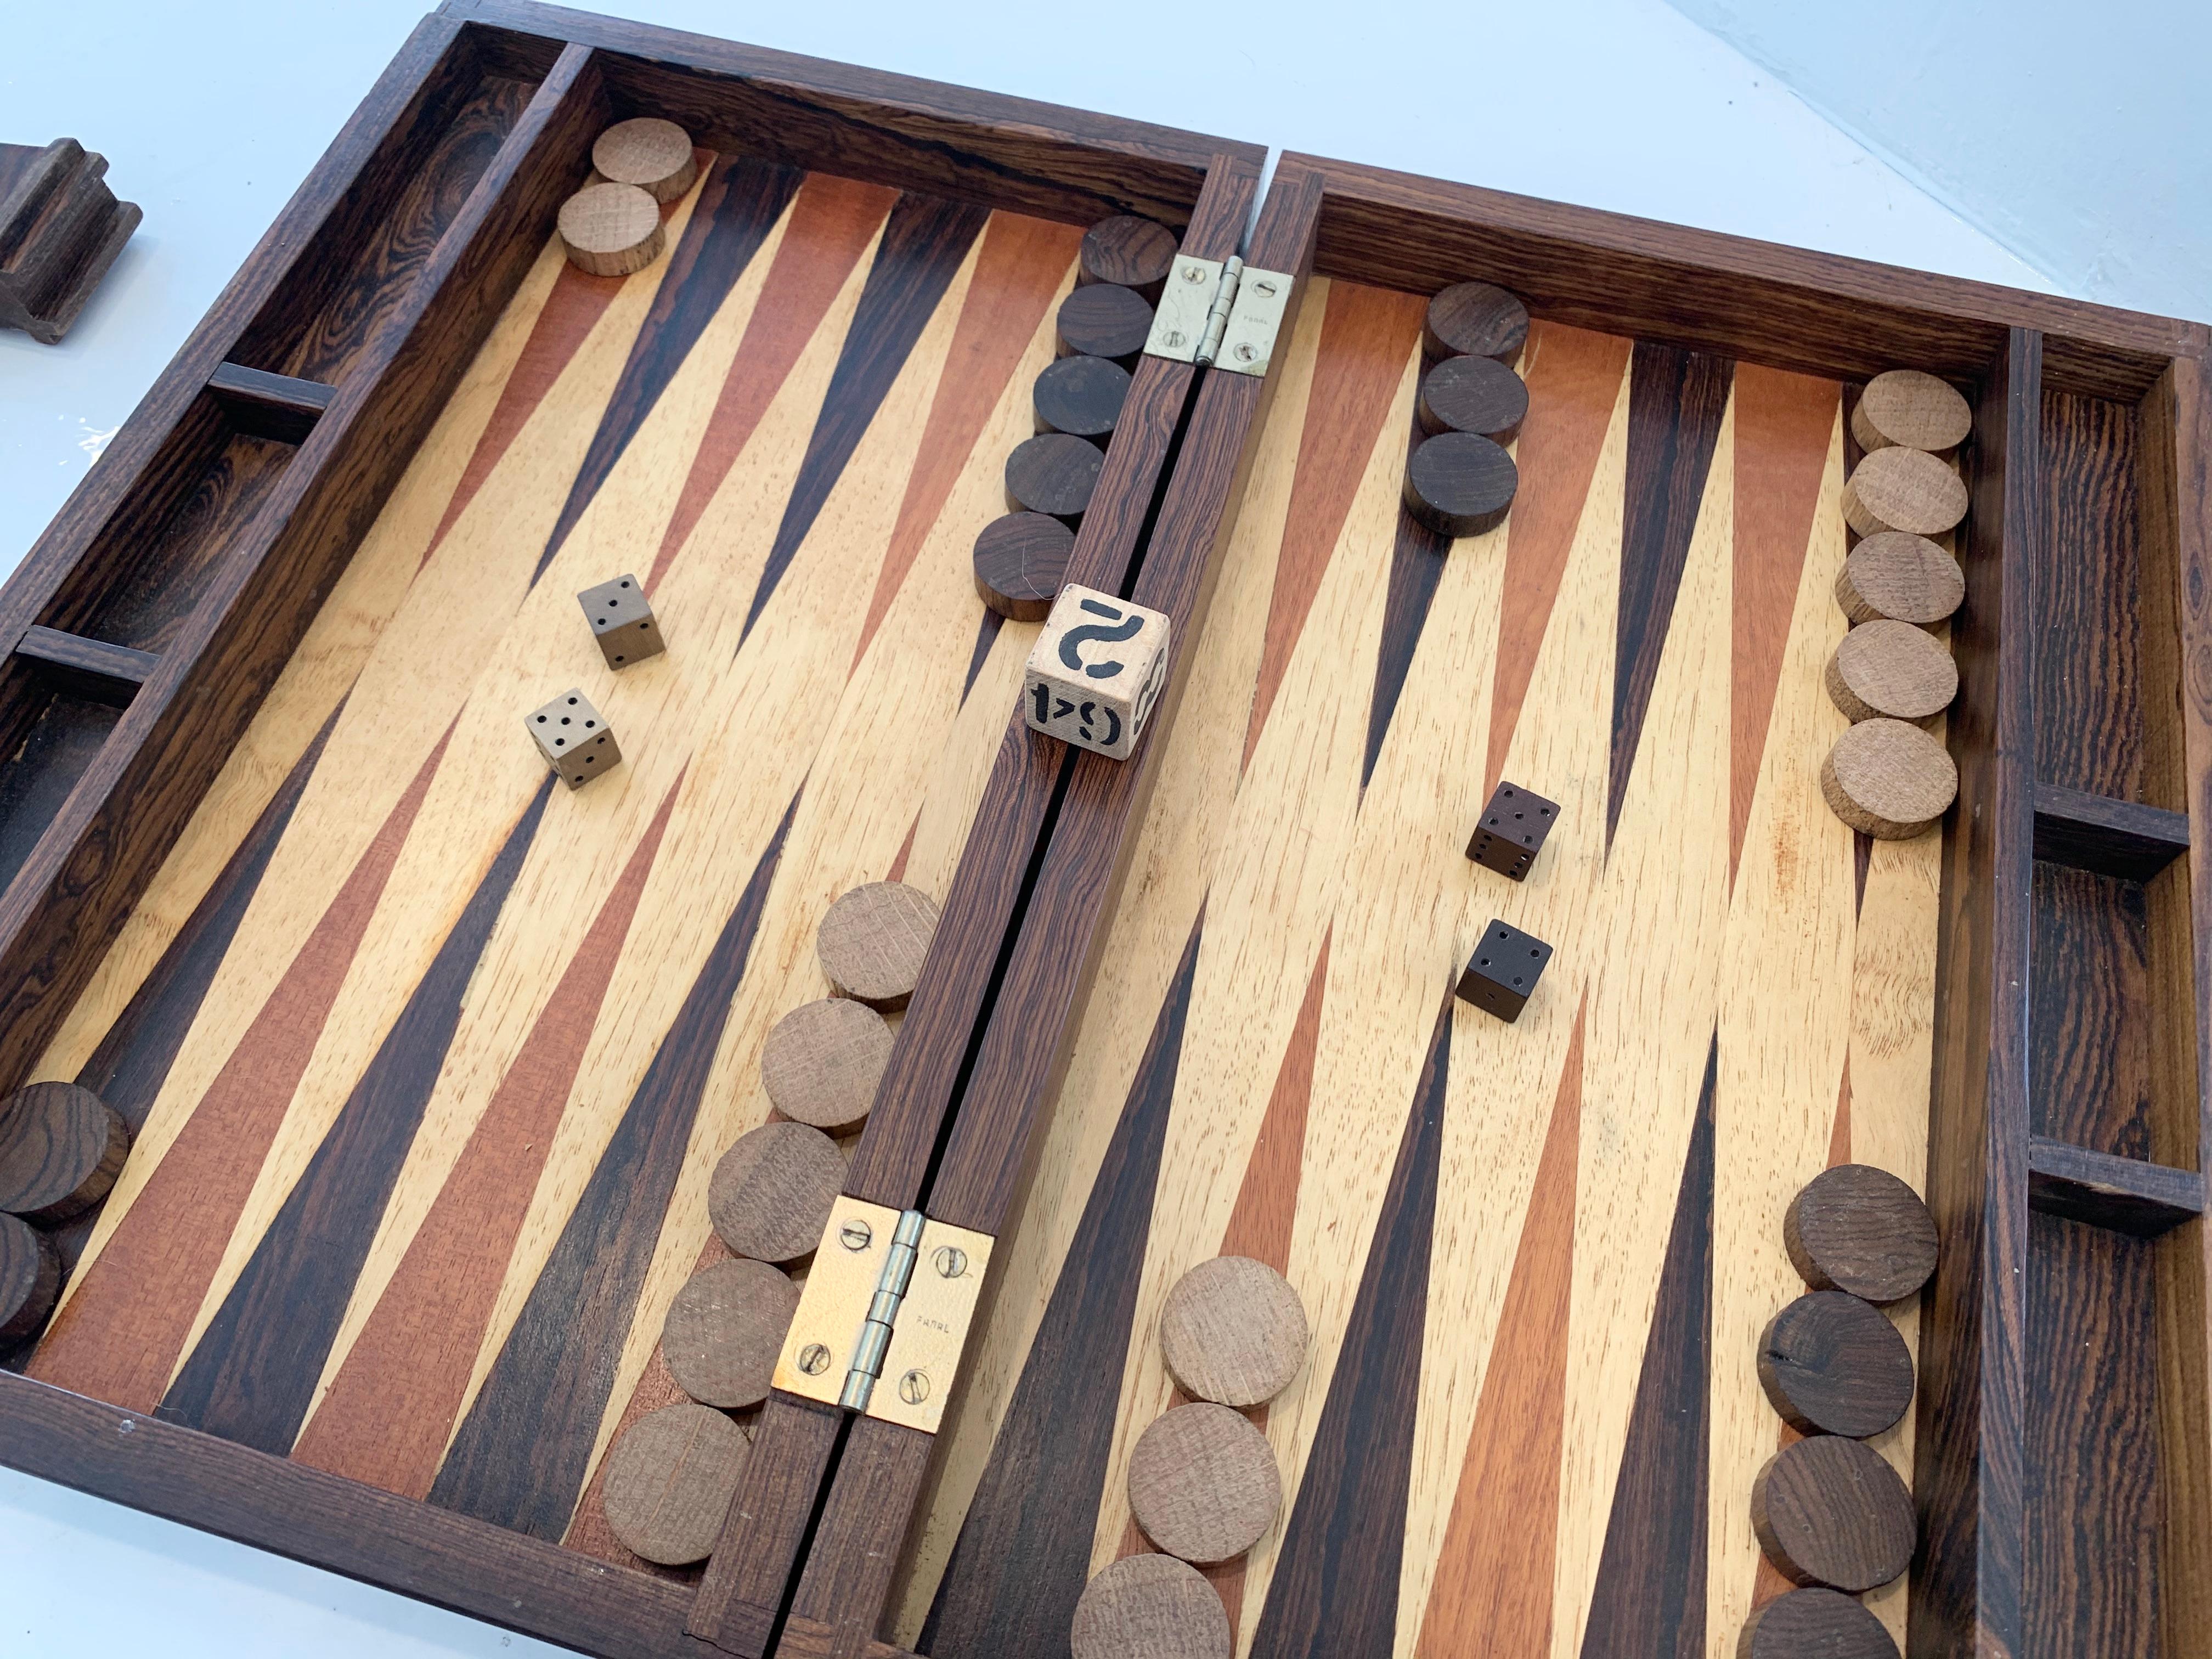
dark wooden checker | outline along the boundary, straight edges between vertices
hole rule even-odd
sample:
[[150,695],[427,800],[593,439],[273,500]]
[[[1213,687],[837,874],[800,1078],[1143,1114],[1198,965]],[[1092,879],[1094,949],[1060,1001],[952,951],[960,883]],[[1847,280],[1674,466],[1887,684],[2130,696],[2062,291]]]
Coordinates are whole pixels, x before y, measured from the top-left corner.
[[[1152,1332],[1166,1290],[1200,1259],[1247,1255],[1287,1275],[1312,1327],[1298,1376],[1257,1414],[1282,1476],[1282,1515],[1247,1555],[1207,1570],[1242,1653],[1723,1651],[1787,1583],[1759,1563],[1751,1485],[1784,1437],[1751,1364],[1765,1322],[1800,1289],[1776,1230],[1790,1194],[1832,1163],[1871,1163],[1927,1193],[1943,1251],[1928,1292],[1889,1310],[1920,1363],[1916,1411],[1875,1447],[1913,1486],[1925,1534],[1916,1569],[1868,1605],[1906,1650],[2203,1655],[2212,1628],[2201,1096],[2212,629],[2205,329],[1288,155],[1253,222],[1261,149],[506,0],[459,0],[426,22],[1,598],[9,759],[0,771],[0,1085],[73,1078],[124,1114],[135,1149],[106,1203],[51,1234],[73,1272],[52,1324],[0,1379],[0,1461],[603,1656],[1025,1656],[1064,1649],[1088,1577],[1144,1546],[1127,1498],[1132,1448],[1176,1399]],[[680,1395],[656,1350],[671,1300],[716,1260],[702,1171],[769,1111],[757,1058],[775,1019],[828,992],[810,940],[837,892],[881,879],[915,884],[943,907],[845,1190],[994,1240],[982,1305],[935,1432],[776,1389],[757,1411],[732,1516],[706,1567],[653,1568],[620,1545],[600,1498],[606,1445]],[[1169,615],[1179,648],[1137,757],[1115,763],[1029,734],[1014,706],[1032,624],[985,611],[972,570],[1090,225],[1127,213],[1167,226],[1185,252],[1296,279],[1265,378],[1139,356],[1066,575]],[[1936,726],[1960,767],[1960,808],[1919,842],[1868,843],[1826,815],[1815,774],[1842,717],[1825,697],[1856,388],[1900,367],[1971,390],[1957,702]],[[1401,510],[1430,296],[1468,280],[1506,288],[1530,313],[1512,512],[1458,550]],[[654,266],[623,280],[564,269],[551,223],[606,125],[645,114],[682,124],[701,152]],[[622,736],[625,766],[574,797],[550,789],[515,716],[580,684]],[[1540,995],[1510,1028],[1451,1000],[1474,930],[1498,914],[1555,947]],[[1559,801],[1560,828],[1520,887],[1468,864],[1459,842],[1501,776]],[[671,649],[613,681],[565,595],[626,568],[651,589]]]

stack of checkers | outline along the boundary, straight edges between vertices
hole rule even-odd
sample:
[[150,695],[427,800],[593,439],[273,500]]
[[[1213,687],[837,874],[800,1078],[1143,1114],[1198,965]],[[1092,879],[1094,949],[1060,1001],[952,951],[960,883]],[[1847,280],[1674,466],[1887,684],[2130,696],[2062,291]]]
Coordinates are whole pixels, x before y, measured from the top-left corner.
[[0,1101],[0,1353],[14,1349],[37,1334],[57,1301],[64,1271],[64,1259],[52,1231],[85,1214],[111,1190],[127,1155],[130,1134],[122,1119],[91,1091],[72,1084],[52,1081],[31,1084]]
[[1896,1302],[1917,1293],[1936,1267],[1938,1237],[1927,1209],[1907,1183],[1870,1165],[1846,1164],[1827,1170],[1797,1194],[1784,1216],[1784,1248],[1810,1291],[1777,1313],[1761,1336],[1756,1366],[1767,1396],[1795,1435],[1758,1474],[1751,1499],[1753,1528],[1768,1559],[1797,1589],[1753,1610],[1737,1648],[1743,1659],[1775,1659],[1814,1652],[1843,1659],[1895,1659],[1896,1648],[1885,1627],[1856,1597],[1894,1580],[1906,1570],[1917,1540],[1911,1494],[1889,1462],[1863,1442],[1893,1427],[1911,1403],[1915,1382],[1911,1356],[1897,1328],[1875,1304]]
[[829,908],[817,932],[817,957],[836,995],[804,1004],[777,1022],[763,1044],[762,1083],[777,1116],[736,1139],[713,1170],[707,1200],[713,1229],[731,1255],[703,1265],[672,1298],[662,1329],[660,1356],[669,1377],[690,1399],[646,1415],[625,1430],[609,1452],[601,1497],[609,1527],[628,1548],[647,1561],[674,1567],[704,1560],[718,1540],[750,1449],[748,1433],[732,1415],[764,1401],[801,1292],[787,1268],[813,1254],[846,1179],[847,1155],[831,1137],[860,1127],[890,1056],[892,1032],[881,1011],[901,1009],[914,990],[938,915],[928,896],[898,882],[875,882],[850,890]]
[[1837,578],[1834,594],[1852,625],[1830,660],[1825,678],[1829,696],[1853,724],[1836,742],[1821,768],[1822,791],[1834,813],[1854,830],[1876,838],[1905,839],[1923,833],[1949,807],[1958,791],[1956,769],[1941,739],[1927,729],[1957,695],[1959,676],[1941,630],[1965,594],[1959,563],[1937,538],[1948,538],[1966,513],[1967,490],[1950,458],[1971,429],[1971,412],[1964,397],[1945,381],[1918,371],[1896,369],[1870,380],[1851,412],[1850,434],[1864,453],[1843,488],[1842,506],[1850,529],[1860,538]]
[[1425,368],[1416,410],[1419,433],[1410,453],[1403,493],[1405,508],[1420,525],[1440,535],[1455,538],[1483,534],[1502,522],[1517,490],[1517,467],[1504,447],[1516,438],[1528,408],[1528,388],[1516,370],[1529,327],[1527,309],[1517,297],[1492,284],[1469,281],[1443,289],[1428,304],[1423,335]]
[[1042,623],[1066,578],[1077,530],[1096,486],[1161,293],[1180,246],[1173,231],[1147,218],[1119,215],[1092,226],[1082,240],[1076,283],[1056,314],[1056,359],[1038,375],[1032,390],[1036,434],[1014,448],[1005,468],[1008,514],[986,526],[974,545],[976,591],[988,608],[1011,620]]
[[639,118],[619,122],[599,135],[592,149],[593,173],[586,185],[562,204],[557,223],[568,258],[579,268],[595,276],[621,277],[643,269],[660,255],[665,244],[661,205],[678,199],[696,182],[699,168],[690,136],[674,123],[655,118]]
[[1154,1421],[1139,1439],[1129,1459],[1128,1498],[1136,1524],[1158,1553],[1126,1556],[1094,1577],[1078,1603],[1071,1633],[1072,1659],[1230,1659],[1232,1638],[1222,1601],[1196,1566],[1228,1561],[1251,1549],[1273,1524],[1281,1503],[1280,1477],[1271,1447],[1248,1411],[1263,1407],[1293,1381],[1305,1358],[1309,1328],[1298,1295],[1275,1269],[1249,1258],[1224,1255],[1194,1267],[1170,1291],[1160,1318],[1159,1334],[1166,1368],[1188,1400]]

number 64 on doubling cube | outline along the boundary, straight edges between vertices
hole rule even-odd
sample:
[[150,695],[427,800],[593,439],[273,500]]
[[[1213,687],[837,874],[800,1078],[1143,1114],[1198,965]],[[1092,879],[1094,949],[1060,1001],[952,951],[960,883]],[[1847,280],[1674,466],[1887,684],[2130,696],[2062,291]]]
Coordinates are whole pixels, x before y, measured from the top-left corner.
[[1167,678],[1170,622],[1166,615],[1078,585],[1063,586],[1026,661],[1023,699],[1026,724],[1041,732],[1119,760],[1131,756]]

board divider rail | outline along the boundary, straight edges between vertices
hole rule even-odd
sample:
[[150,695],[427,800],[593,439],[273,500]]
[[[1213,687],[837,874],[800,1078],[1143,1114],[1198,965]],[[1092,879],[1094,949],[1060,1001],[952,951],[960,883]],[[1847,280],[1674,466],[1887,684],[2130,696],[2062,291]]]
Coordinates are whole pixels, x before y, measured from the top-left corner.
[[2045,782],[2035,785],[2034,856],[2037,860],[2129,881],[2147,882],[2189,850],[2190,829],[2187,813],[2089,793]]
[[[1018,1217],[1164,750],[1162,732],[1171,727],[1264,428],[1275,381],[1216,371],[1200,380],[1183,445],[1128,598],[1170,615],[1179,647],[1147,741],[1129,763],[1074,750],[1066,802],[1044,853],[1039,900],[1024,919],[1000,999],[988,1011],[976,1061],[923,1206],[932,1219],[1004,1237]],[[865,1417],[854,1422],[806,1556],[776,1654],[782,1659],[826,1659],[876,1635],[893,1591],[909,1572],[933,1476],[931,1436]],[[1310,270],[1317,196],[1279,172],[1252,233],[1249,263],[1296,277],[1283,329],[1291,329]],[[987,1327],[1000,1275],[988,1279],[970,1334]],[[966,1391],[957,1390],[939,1438],[956,1428]]]
[[[1068,801],[1085,761],[1149,780],[1189,653],[1184,617],[1176,618],[1173,678],[1151,720],[1152,739],[1132,763],[1106,762],[1030,731],[1018,705],[1009,721],[844,1187],[848,1196],[945,1221],[935,1197],[964,1121],[981,1109],[1037,1109],[1036,1094],[1007,1098],[976,1070],[995,1007],[1024,994],[1020,946],[1042,932],[1074,926],[1085,945],[1098,918],[1062,915],[1079,898],[1109,902],[1110,894],[1061,895],[1039,880],[1051,851],[1075,830]],[[813,1403],[773,1391],[690,1623],[693,1633],[746,1659],[790,1649],[792,1622],[872,1634],[901,1557],[914,1491],[875,1489],[888,1470],[907,1472],[918,1490],[931,1437],[861,1416],[829,1433]],[[1220,379],[1262,386],[1249,376],[1200,376],[1194,366],[1147,356],[1140,360],[1073,551],[1066,580],[1144,602],[1141,574],[1160,557],[1159,505],[1188,474],[1175,460],[1186,425]],[[1182,241],[1187,252],[1222,259],[1238,249],[1257,194],[1258,167],[1229,154],[1217,157]],[[1221,511],[1232,480],[1224,476],[1207,481]],[[969,1331],[986,1324],[993,1275]],[[988,1224],[957,1222],[997,1236],[1003,1215]],[[1079,1008],[1060,1015],[1072,1027]]]
[[71,695],[125,708],[160,665],[161,655],[36,625],[27,629],[15,647],[14,655],[34,665],[40,678]]
[[[2137,492],[2142,538],[2146,636],[2160,641],[2161,698],[2170,696],[2179,729],[2167,783],[2186,807],[2188,848],[2150,883],[2153,925],[2182,968],[2166,971],[2154,994],[2158,1046],[2153,1060],[2172,1080],[2164,1160],[2204,1171],[2212,1152],[2212,392],[2202,356],[2176,357],[2138,403]],[[2202,1215],[2176,1226],[2153,1246],[2161,1487],[2165,1506],[2159,1542],[2161,1651],[2166,1659],[2206,1659],[2212,1655],[2212,1237]]]
[[208,389],[225,408],[235,425],[252,434],[295,445],[304,441],[329,405],[336,388],[325,384],[227,362],[220,365],[208,381]]
[[2205,1208],[2205,1180],[2203,1173],[2106,1153],[2039,1134],[2030,1137],[2030,1206],[2036,1211],[2145,1238],[2157,1237],[2202,1215]]

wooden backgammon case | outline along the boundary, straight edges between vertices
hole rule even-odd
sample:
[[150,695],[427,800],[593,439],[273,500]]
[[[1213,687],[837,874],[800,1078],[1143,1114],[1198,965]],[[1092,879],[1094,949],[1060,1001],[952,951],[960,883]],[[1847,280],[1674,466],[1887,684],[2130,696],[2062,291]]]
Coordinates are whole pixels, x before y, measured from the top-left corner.
[[[1169,1285],[1216,1253],[1266,1261],[1298,1289],[1312,1333],[1297,1379],[1255,1415],[1281,1472],[1281,1511],[1250,1553],[1207,1569],[1241,1656],[1719,1655],[1785,1583],[1753,1533],[1753,1480],[1788,1441],[1753,1365],[1762,1326],[1801,1287],[1779,1234],[1790,1195],[1831,1164],[1874,1164],[1923,1191],[1941,1237],[1934,1280],[1890,1313],[1918,1364],[1914,1409],[1872,1443],[1911,1486],[1918,1551],[1867,1604],[1912,1655],[2212,1655],[2212,1438],[2203,1212],[2212,752],[2212,404],[2203,328],[1288,154],[1261,193],[1263,149],[507,0],[454,0],[424,21],[0,596],[0,1082],[76,1081],[123,1115],[134,1145],[104,1204],[60,1225],[61,1305],[0,1372],[0,1462],[599,1656],[1062,1654],[1085,1581],[1144,1542],[1126,1494],[1133,1441],[1178,1397],[1152,1336]],[[616,1539],[601,1504],[608,1447],[678,1393],[656,1348],[671,1298],[720,1248],[706,1212],[715,1158],[764,1118],[763,1034],[823,985],[813,930],[840,892],[890,878],[943,908],[844,1191],[987,1253],[980,1304],[951,1315],[935,1395],[855,1412],[781,1389],[738,1417],[751,1444],[720,1542],[703,1565],[653,1566]],[[1088,225],[1128,213],[1169,227],[1184,258],[1244,267],[1221,345],[1135,362],[1066,574],[1171,619],[1171,670],[1134,758],[1116,762],[1030,732],[1017,706],[1036,627],[984,610],[970,574]],[[1899,367],[1941,375],[1968,397],[1955,702],[1935,721],[1960,781],[1939,834],[1874,842],[1826,814],[1817,773],[1842,720],[1824,692],[1860,387]],[[1455,544],[1402,506],[1429,296],[1471,278],[1510,289],[1531,314],[1513,512]],[[553,224],[609,124],[641,114],[683,125],[702,161],[647,270],[602,278],[566,265]],[[565,684],[589,686],[623,738],[623,769],[574,793],[552,787],[518,721]],[[1560,825],[1526,884],[1506,888],[1461,850],[1501,777],[1559,803]],[[571,595],[621,571],[644,579],[670,642],[665,659],[605,675]],[[1557,951],[1516,1024],[1452,996],[1471,944],[1494,915]]]

